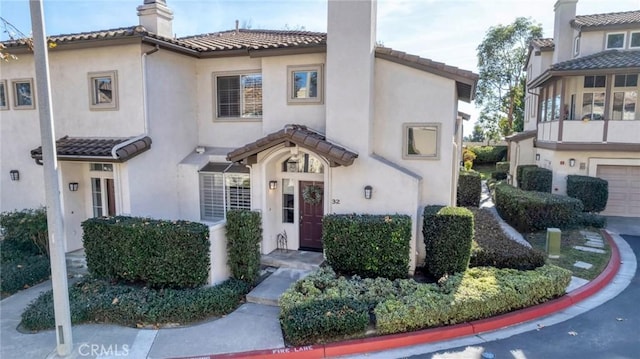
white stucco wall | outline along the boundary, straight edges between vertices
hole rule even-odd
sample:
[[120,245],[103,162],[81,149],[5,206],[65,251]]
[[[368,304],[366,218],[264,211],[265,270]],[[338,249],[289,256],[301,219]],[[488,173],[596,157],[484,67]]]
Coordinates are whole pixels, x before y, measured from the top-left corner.
[[603,136],[604,121],[563,121],[563,134],[562,138],[563,142],[602,142]]
[[[85,179],[89,168],[88,163],[82,162],[74,162],[66,161],[60,163],[61,181],[60,179],[61,192],[64,204],[63,215],[65,227],[66,243],[65,248],[67,252],[73,251],[83,247],[81,223],[89,217],[87,214],[87,202],[84,194],[91,191],[91,183]],[[73,192],[69,190],[69,182],[79,182],[78,191]]]
[[607,143],[636,143],[640,142],[640,121],[615,121],[611,120],[608,124]]
[[516,141],[509,142],[509,156],[510,168],[509,173],[511,176],[514,185],[517,185],[516,170],[518,165],[522,165],[535,164],[535,158],[536,150],[533,145],[533,138],[518,141],[517,143]]

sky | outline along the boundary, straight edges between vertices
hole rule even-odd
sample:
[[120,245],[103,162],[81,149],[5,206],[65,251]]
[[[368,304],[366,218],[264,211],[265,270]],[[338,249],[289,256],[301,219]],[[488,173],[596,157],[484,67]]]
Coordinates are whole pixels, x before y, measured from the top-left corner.
[[[542,25],[545,37],[553,37],[554,4],[557,0],[378,0],[377,13],[377,39],[385,46],[478,73],[476,50],[490,26],[510,24],[518,17],[528,17]],[[173,31],[179,37],[233,29],[238,19],[241,26],[256,29],[301,29],[326,32],[327,0],[167,0],[167,4],[174,12]],[[138,24],[136,9],[144,0],[43,0],[47,35],[55,35],[125,27]],[[0,0],[0,16],[28,36],[31,32],[28,0]],[[578,0],[577,15],[636,10],[640,9],[640,0]],[[459,110],[472,115],[472,123],[477,117],[478,111],[473,104],[461,103]],[[9,37],[1,28],[0,39],[5,40]],[[465,136],[471,132],[473,125],[465,127]]]

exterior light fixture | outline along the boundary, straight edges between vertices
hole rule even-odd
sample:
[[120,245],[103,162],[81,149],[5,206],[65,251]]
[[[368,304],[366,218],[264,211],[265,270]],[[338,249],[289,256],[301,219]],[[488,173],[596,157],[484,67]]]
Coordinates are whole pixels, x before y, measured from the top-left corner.
[[570,158],[572,159],[569,159],[569,163],[570,167],[574,167],[576,163],[576,160],[574,158]]
[[274,190],[277,189],[277,181],[269,181],[269,188],[270,190]]
[[372,186],[368,185],[364,187],[364,195],[365,199],[371,199],[372,195]]
[[68,185],[70,191],[74,192],[78,190],[79,185],[78,182],[70,182]]
[[536,155],[536,161],[539,161],[540,159],[540,155],[538,152]]
[[18,170],[10,170],[10,177],[12,181],[19,181],[20,177],[19,172]]

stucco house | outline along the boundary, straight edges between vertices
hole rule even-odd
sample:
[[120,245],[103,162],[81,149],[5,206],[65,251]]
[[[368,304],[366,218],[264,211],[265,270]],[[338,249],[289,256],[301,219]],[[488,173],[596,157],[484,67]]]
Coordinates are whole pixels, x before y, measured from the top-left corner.
[[[262,254],[277,249],[277,235],[286,233],[288,250],[322,250],[321,217],[327,213],[408,214],[413,220],[411,268],[424,258],[420,227],[421,209],[428,204],[455,205],[463,116],[458,116],[458,101],[472,101],[478,76],[474,73],[384,47],[376,47],[376,1],[328,1],[328,33],[297,31],[236,29],[180,38],[172,37],[172,12],[164,0],[146,0],[137,8],[140,24],[132,27],[49,37],[57,46],[49,51],[53,107],[62,188],[67,252],[82,248],[81,222],[92,216],[127,215],[199,221],[210,225],[213,257],[224,253],[224,220],[227,209],[243,208],[261,211],[263,222]],[[20,60],[0,63],[2,91],[0,186],[2,211],[38,207],[44,204],[43,177],[33,57],[21,42],[4,42],[9,51],[18,55]],[[226,278],[226,261],[212,257],[211,283]],[[305,194],[322,195],[318,204],[304,201]]]
[[574,174],[599,177],[609,181],[609,198],[604,215],[640,216],[640,109],[638,101],[640,65],[640,11],[634,11],[576,16],[577,0],[558,0],[555,5],[554,38],[532,39],[526,64],[527,78],[524,131],[508,138],[510,145],[511,174],[515,179],[515,167],[520,164],[535,164],[553,171],[553,193],[566,194],[566,176]]

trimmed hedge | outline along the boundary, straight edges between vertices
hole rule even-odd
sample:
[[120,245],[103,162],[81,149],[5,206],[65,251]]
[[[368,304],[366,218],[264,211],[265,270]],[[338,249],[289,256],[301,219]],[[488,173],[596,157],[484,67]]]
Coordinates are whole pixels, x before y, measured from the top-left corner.
[[468,149],[473,152],[476,156],[474,164],[494,163],[502,161],[506,158],[507,152],[507,146],[473,146]]
[[497,181],[506,180],[508,176],[508,173],[506,172],[496,171],[492,171],[491,174],[491,178],[497,180]]
[[512,269],[500,269],[489,267],[470,268],[465,272],[451,276],[440,282],[441,286],[432,285],[420,285],[414,293],[382,301],[375,309],[376,324],[379,334],[391,334],[445,325],[457,324],[501,314],[541,303],[564,294],[565,290],[571,279],[571,271],[550,265],[546,265],[531,271],[520,271]]
[[552,189],[552,184],[553,174],[551,170],[543,168],[535,167],[527,167],[522,169],[521,176],[522,174],[521,181],[519,181],[521,190],[544,192],[551,193]]
[[575,225],[580,219],[579,215],[583,208],[583,206],[580,200],[564,196],[548,193],[528,191],[521,190],[504,183],[498,183],[495,188],[495,200],[496,208],[501,217],[513,227],[522,232],[531,232],[551,227],[566,228]]
[[474,215],[474,241],[472,247],[469,266],[473,267],[490,266],[498,268],[509,268],[521,270],[530,270],[545,265],[545,254],[540,251],[524,245],[513,240],[506,235],[494,215],[487,209],[471,209]]
[[473,171],[460,171],[458,180],[457,193],[457,205],[461,206],[478,207],[480,203],[482,187],[481,186],[481,176],[479,172]]
[[520,165],[516,167],[516,177],[518,188],[522,188],[522,180],[523,176],[522,173],[525,168],[537,168],[538,166],[534,164],[529,164],[527,165]]
[[252,285],[256,282],[259,276],[260,264],[260,245],[262,238],[261,216],[259,212],[244,210],[231,210],[227,212],[226,232],[228,257],[227,260],[231,273],[232,277],[246,282]]
[[[69,289],[71,316],[72,324],[91,323],[113,323],[132,327],[183,324],[230,313],[237,308],[250,288],[246,283],[233,279],[228,280],[216,286],[191,289],[157,289],[132,285],[112,283],[108,281],[89,278],[72,285]],[[22,314],[22,327],[31,331],[50,329],[55,327],[52,290],[43,293],[28,306]]]
[[83,238],[89,272],[99,278],[135,282],[143,282],[152,287],[195,287],[205,284],[209,273],[210,254],[209,229],[203,224],[185,221],[167,221],[144,218],[118,216],[112,217],[91,218],[82,223],[84,233]]
[[497,162],[496,165],[496,170],[497,172],[501,172],[508,173],[510,169],[510,162],[506,161],[502,162]]
[[3,261],[0,270],[0,292],[11,294],[46,280],[50,277],[50,262],[48,257],[43,255],[38,255],[34,256],[25,256],[21,258],[16,258],[8,262]]
[[581,214],[580,215],[580,223],[586,227],[605,228],[608,220],[605,218],[607,217],[592,213],[583,213]]
[[334,214],[323,216],[323,242],[327,262],[337,271],[344,274],[355,274],[366,277],[404,278],[408,275],[411,234],[411,218],[406,215],[349,215]]
[[451,274],[464,271],[469,264],[470,252],[473,237],[474,221],[472,212],[468,209],[460,207],[427,206],[424,210],[423,219],[423,232],[426,251],[426,257],[425,266],[428,272],[436,278],[440,278],[446,274]]
[[48,256],[49,252],[48,239],[48,232],[46,212],[45,208],[40,208],[36,209],[27,209],[18,211],[6,212],[0,214],[0,227],[3,231],[4,241],[9,241],[13,242],[15,248],[27,254],[37,255],[40,254]]
[[608,181],[595,177],[575,175],[567,175],[567,194],[569,197],[576,198],[582,201],[585,212],[602,212],[606,207],[608,199]]

